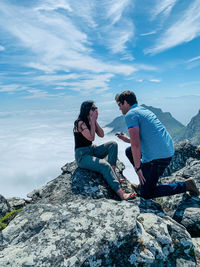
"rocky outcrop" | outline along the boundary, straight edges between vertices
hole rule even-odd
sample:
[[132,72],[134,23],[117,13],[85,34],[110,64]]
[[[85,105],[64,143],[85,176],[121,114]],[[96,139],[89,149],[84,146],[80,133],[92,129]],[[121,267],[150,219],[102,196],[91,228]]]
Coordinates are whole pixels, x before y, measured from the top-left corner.
[[164,174],[164,176],[168,176],[177,171],[181,169],[186,166],[186,163],[189,158],[193,158],[197,160],[200,160],[200,151],[197,146],[192,145],[190,141],[188,140],[184,140],[180,142],[175,144],[175,152],[173,157],[169,166],[166,170]]
[[[76,164],[72,162],[65,165],[62,169],[62,174],[42,187],[28,194],[30,202],[10,223],[0,234],[0,266],[27,266],[31,267],[90,266],[197,266],[199,256],[197,252],[199,245],[197,230],[197,225],[194,233],[194,226],[198,224],[199,198],[192,197],[187,194],[179,195],[180,199],[174,199],[174,204],[164,205],[172,202],[172,198],[162,198],[162,202],[142,199],[138,197],[130,201],[120,201],[107,185],[100,174],[82,169],[77,168]],[[188,167],[194,175],[194,169],[200,160],[194,159],[198,162],[193,164],[190,159],[186,165],[172,176],[161,178],[165,184],[170,180],[185,179]],[[131,191],[130,183],[126,181],[121,184],[127,192]],[[122,174],[124,168],[123,164],[118,164],[118,172]],[[191,207],[196,212],[196,219],[191,214]],[[198,181],[198,176],[193,177]]]
[[8,198],[7,200],[10,206],[11,211],[12,210],[16,210],[20,209],[24,207],[28,204],[31,203],[27,200],[22,198],[16,197],[12,197],[14,198]]
[[4,216],[5,214],[11,210],[11,208],[7,200],[1,195],[0,196],[0,218]]
[[191,143],[195,145],[199,145],[200,143],[200,109],[198,113],[198,114],[192,118],[188,125],[185,128],[179,136],[179,140],[178,138],[177,141],[185,139],[189,139]]

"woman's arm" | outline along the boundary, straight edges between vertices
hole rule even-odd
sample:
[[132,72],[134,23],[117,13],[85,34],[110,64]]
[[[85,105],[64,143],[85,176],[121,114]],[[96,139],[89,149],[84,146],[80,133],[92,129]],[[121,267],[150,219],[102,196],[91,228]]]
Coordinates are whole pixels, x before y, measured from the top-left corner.
[[89,140],[90,141],[94,141],[95,137],[95,123],[92,123],[91,126],[90,131],[84,122],[83,121],[79,121],[78,126],[79,130],[85,138]]
[[104,136],[104,132],[102,128],[100,126],[96,120],[95,127],[96,125],[96,132],[98,136],[103,138]]
[[85,138],[89,140],[90,141],[94,141],[95,137],[95,133],[96,125],[97,114],[94,112],[89,118],[90,129],[88,129],[88,128],[84,122],[83,121],[79,121],[78,127],[79,125],[79,130]]

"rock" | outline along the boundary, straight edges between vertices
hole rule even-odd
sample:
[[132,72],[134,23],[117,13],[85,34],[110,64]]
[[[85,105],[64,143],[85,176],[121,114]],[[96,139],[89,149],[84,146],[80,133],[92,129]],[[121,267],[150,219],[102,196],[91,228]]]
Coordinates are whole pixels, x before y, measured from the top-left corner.
[[168,217],[159,217],[154,214],[140,214],[138,205],[133,201],[118,201],[107,199],[95,199],[79,201],[79,199],[64,205],[36,204],[28,205],[9,225],[2,233],[1,249],[0,256],[0,266],[35,266],[33,267],[61,266],[148,266],[153,263],[156,266],[167,264],[172,267],[177,259],[183,258],[193,265],[194,257],[190,255],[193,250],[193,244],[189,234],[183,227]]
[[200,266],[200,238],[192,238],[193,244],[194,244],[194,248],[196,259],[197,266]]
[[[77,168],[76,164],[72,162],[64,166],[62,174],[42,187],[28,194],[31,199],[31,204],[27,205],[10,223],[0,234],[0,266],[19,266],[40,267],[57,266],[152,266],[195,266],[195,254],[192,239],[185,227],[166,215],[160,204],[150,200],[146,200],[138,197],[130,201],[121,201],[110,188],[99,173]],[[127,180],[121,184],[127,192],[132,192],[130,184]],[[118,173],[123,172],[123,164],[118,164]],[[173,179],[178,179],[174,175]]]
[[12,198],[8,198],[7,200],[11,208],[11,210],[14,210],[22,208],[28,204],[29,202],[29,201],[18,197],[14,197]]
[[165,171],[164,176],[168,176],[173,173],[185,167],[187,159],[192,158],[199,160],[200,160],[200,154],[196,146],[192,145],[190,141],[188,140],[184,140],[180,142],[175,144],[175,152],[174,156],[173,156],[169,166]]
[[[51,181],[41,188],[33,191],[27,195],[30,198],[32,198],[32,203],[40,202],[41,203],[49,203],[53,204],[60,203],[66,203],[69,201],[75,200],[78,198],[82,199],[87,198],[92,198],[97,199],[102,198],[106,198],[119,200],[119,198],[108,186],[106,182],[103,178],[99,173],[80,168],[78,168],[74,161],[62,167],[63,174],[59,176],[55,179]],[[127,180],[123,183],[123,187],[126,192],[132,192],[131,185]],[[121,176],[123,170],[125,167],[123,163],[117,162],[117,171]]]
[[10,211],[11,209],[11,208],[7,200],[1,195],[0,196],[0,218],[6,215],[6,213]]
[[174,214],[173,219],[185,226],[185,227],[191,235],[193,237],[200,237],[200,199],[197,197],[191,197],[187,194],[185,194],[182,200],[179,204]]

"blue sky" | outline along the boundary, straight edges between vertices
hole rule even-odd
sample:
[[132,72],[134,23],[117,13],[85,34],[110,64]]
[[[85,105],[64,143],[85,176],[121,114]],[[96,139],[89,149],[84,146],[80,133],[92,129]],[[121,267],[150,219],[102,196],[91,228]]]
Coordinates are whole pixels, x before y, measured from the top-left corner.
[[[77,116],[81,102],[88,99],[93,99],[99,108],[99,122],[104,125],[121,114],[114,100],[115,94],[128,89],[135,91],[140,104],[151,105],[170,112],[177,119],[185,125],[196,115],[200,107],[200,0],[139,0],[40,0],[29,1],[17,0],[0,0],[0,148],[1,152],[0,163],[0,179],[1,189],[0,194],[7,196],[22,196],[60,174],[60,167],[67,162],[74,160],[73,147],[73,122]],[[124,145],[119,141],[119,157],[124,157]],[[134,177],[131,172],[128,178]],[[106,136],[107,140],[112,137]]]
[[[96,101],[107,102],[112,102],[115,94],[123,90],[130,89],[135,91],[141,103],[150,104],[171,112],[178,119],[184,123],[188,123],[191,117],[198,112],[200,100],[200,82],[199,78],[200,62],[200,0],[163,0],[145,1],[134,0],[92,0],[61,0],[57,1],[51,0],[33,1],[1,0],[0,7],[0,112],[22,109],[48,108],[63,107],[63,109],[72,108],[85,99],[92,98]],[[184,110],[187,115],[183,116]]]

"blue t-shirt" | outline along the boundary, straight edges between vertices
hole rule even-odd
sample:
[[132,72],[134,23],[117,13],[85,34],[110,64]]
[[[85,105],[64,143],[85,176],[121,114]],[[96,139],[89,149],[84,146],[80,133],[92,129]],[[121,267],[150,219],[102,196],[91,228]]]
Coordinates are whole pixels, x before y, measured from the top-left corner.
[[154,113],[142,107],[135,103],[130,109],[125,116],[126,123],[128,128],[133,128],[131,127],[139,126],[139,130],[141,147],[142,158],[142,162],[147,162],[151,161],[155,159],[166,158],[173,156],[174,152],[174,147],[173,142],[171,137],[165,128],[158,119]]

